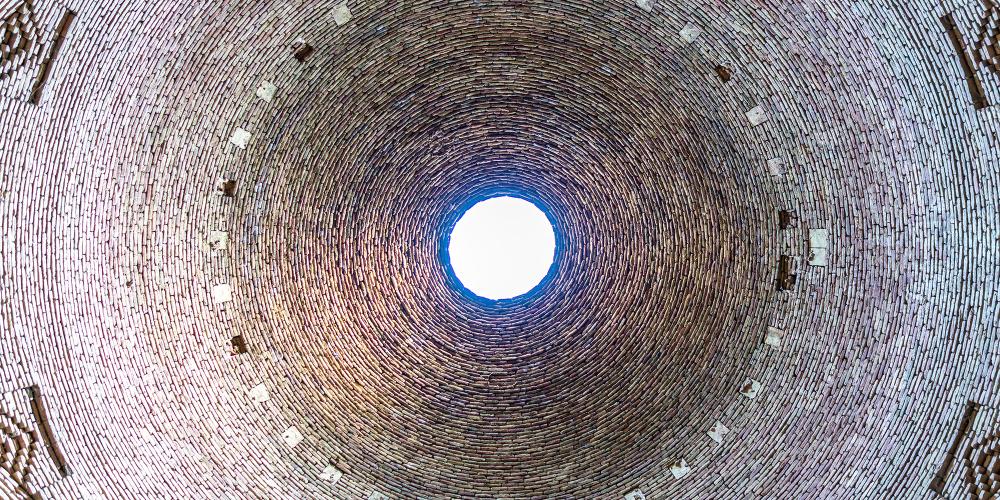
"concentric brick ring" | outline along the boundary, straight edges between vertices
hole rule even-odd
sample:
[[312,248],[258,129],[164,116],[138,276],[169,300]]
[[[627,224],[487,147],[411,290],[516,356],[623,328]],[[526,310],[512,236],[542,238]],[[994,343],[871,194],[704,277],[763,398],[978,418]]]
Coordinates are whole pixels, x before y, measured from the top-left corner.
[[[280,250],[279,240],[297,242],[272,254],[284,265],[277,274],[254,275],[261,288],[279,291],[252,300],[265,310],[269,301],[283,301],[311,332],[304,337],[299,326],[273,328],[273,342],[299,358],[295,363],[332,394],[333,404],[317,409],[312,422],[333,437],[338,426],[352,427],[361,436],[381,436],[376,443],[360,437],[342,447],[340,462],[363,475],[401,460],[392,474],[369,479],[389,492],[474,493],[502,492],[519,498],[562,493],[577,496],[612,494],[630,479],[629,471],[663,459],[661,437],[680,440],[667,429],[684,427],[693,416],[677,410],[679,401],[732,400],[743,375],[728,368],[707,370],[711,356],[743,357],[760,341],[755,333],[729,334],[735,321],[765,322],[771,268],[750,244],[774,240],[766,218],[776,210],[761,184],[766,181],[733,146],[701,135],[713,126],[675,113],[678,106],[720,107],[721,97],[693,91],[694,73],[671,80],[661,73],[627,91],[590,61],[560,58],[555,46],[533,49],[549,34],[522,28],[491,39],[450,41],[435,33],[421,33],[418,38],[442,41],[425,49],[403,50],[397,57],[435,68],[432,74],[412,74],[392,60],[378,62],[348,87],[327,90],[337,112],[310,106],[284,133],[320,145],[309,164],[270,160],[314,173],[313,182],[297,194],[309,205],[329,209],[280,215],[261,236],[260,246]],[[554,277],[536,296],[499,308],[471,301],[446,280],[440,254],[443,236],[465,204],[490,194],[523,193],[548,208],[557,224],[562,248]],[[506,53],[519,53],[524,78],[510,79],[503,65],[490,63]],[[363,106],[360,99],[338,98],[339,91],[378,97]],[[709,164],[709,156],[731,156],[726,171]],[[627,59],[655,61],[656,53],[626,52]],[[315,372],[316,358],[329,359],[336,370]],[[676,103],[648,90],[657,83],[676,97]],[[328,291],[299,299],[303,284]],[[604,477],[605,487],[589,479],[570,489],[561,482]],[[349,69],[362,63],[340,60],[339,66]],[[376,91],[387,82],[404,89]],[[548,29],[568,39],[571,30]],[[364,123],[363,129],[334,125]],[[351,372],[350,382],[334,376]]]
[[[969,441],[995,434],[1000,387],[996,387],[995,257],[1000,229],[991,200],[998,190],[997,106],[1000,101],[991,66],[966,53],[979,72],[967,76],[950,37],[978,40],[979,8],[952,8],[953,30],[938,5],[685,4],[665,2],[424,2],[393,4],[144,2],[60,4],[35,0],[40,53],[0,83],[6,110],[0,117],[0,161],[7,165],[0,190],[0,329],[0,390],[0,411],[40,440],[26,479],[0,477],[0,495],[144,497],[337,498],[601,498],[918,498],[940,481],[943,494],[991,490],[994,476],[963,459]],[[523,195],[543,207],[555,223],[560,248],[551,279],[530,295],[497,305],[473,299],[448,278],[442,255],[444,238],[465,205],[497,193]],[[54,28],[65,7],[76,13],[68,34]]]

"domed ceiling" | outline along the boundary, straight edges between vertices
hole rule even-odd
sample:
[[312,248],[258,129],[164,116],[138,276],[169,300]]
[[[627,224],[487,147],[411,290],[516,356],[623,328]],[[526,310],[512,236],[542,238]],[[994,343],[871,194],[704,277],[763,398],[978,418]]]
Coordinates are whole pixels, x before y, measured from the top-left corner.
[[[983,498],[1000,493],[1000,271],[1000,4],[987,0],[894,2],[456,1],[415,2],[0,0],[0,252],[0,496],[15,498],[659,499],[678,498]],[[464,206],[493,195],[516,195],[543,207],[555,226],[558,250],[551,276],[526,296],[502,302],[474,300],[448,275],[441,246]]]

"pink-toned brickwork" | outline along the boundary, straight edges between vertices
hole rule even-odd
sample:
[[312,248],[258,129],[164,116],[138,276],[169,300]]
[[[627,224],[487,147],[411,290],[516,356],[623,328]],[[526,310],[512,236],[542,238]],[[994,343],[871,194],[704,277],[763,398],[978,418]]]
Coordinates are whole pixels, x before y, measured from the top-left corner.
[[[805,2],[562,1],[268,2],[0,1],[0,498],[259,498],[418,499],[923,498],[997,495],[1000,421],[1000,327],[997,323],[1000,238],[1000,74],[996,70],[998,9],[992,0]],[[554,275],[531,299],[498,306],[471,301],[450,283],[441,261],[441,239],[457,210],[472,197],[515,191],[548,209],[562,238]]]

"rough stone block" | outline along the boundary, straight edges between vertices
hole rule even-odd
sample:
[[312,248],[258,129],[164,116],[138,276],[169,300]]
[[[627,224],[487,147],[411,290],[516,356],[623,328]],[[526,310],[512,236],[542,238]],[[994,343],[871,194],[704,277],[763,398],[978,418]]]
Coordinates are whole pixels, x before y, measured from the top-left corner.
[[691,471],[690,467],[689,467],[684,459],[680,459],[679,461],[675,463],[670,466],[670,471],[674,478],[678,480],[683,478],[687,476]]
[[828,248],[828,229],[810,229],[809,233],[810,243],[810,248]]
[[208,236],[208,244],[211,249],[216,250],[224,250],[227,248],[228,240],[228,236],[227,232],[223,231],[211,231]]
[[237,128],[233,133],[230,139],[230,142],[237,147],[241,149],[245,149],[248,143],[252,137],[252,134],[242,128]]
[[717,443],[721,444],[726,434],[730,433],[730,429],[719,421],[716,421],[711,429],[707,433],[710,438]]
[[746,112],[747,119],[749,120],[752,126],[757,126],[763,124],[769,120],[769,114],[764,107],[759,105]]
[[277,88],[275,85],[267,81],[263,81],[257,89],[255,93],[258,98],[266,102],[271,102],[276,94]]
[[785,168],[784,161],[779,158],[772,158],[767,161],[767,167],[768,171],[771,176],[782,176],[785,172]]
[[764,340],[765,344],[775,348],[780,347],[781,341],[783,335],[783,331],[777,328],[773,327],[768,327]]
[[214,286],[211,290],[212,299],[215,304],[220,304],[228,302],[232,300],[232,290],[230,284],[220,284]]
[[333,8],[332,16],[337,26],[342,26],[348,23],[352,18],[352,13],[348,6],[346,2],[339,4]]
[[689,23],[684,26],[680,32],[680,37],[688,43],[693,43],[702,33],[702,29],[692,23]]
[[324,469],[320,475],[321,479],[329,481],[334,484],[340,481],[344,473],[336,467],[332,465],[327,465]]
[[252,400],[257,403],[262,403],[268,401],[270,397],[269,393],[264,383],[260,383],[249,391],[249,394]]
[[809,265],[814,266],[822,267],[827,265],[828,261],[828,249],[824,247],[819,247],[817,248],[811,248],[809,255]]
[[809,243],[810,247],[809,260],[809,264],[813,266],[826,266],[828,258],[828,229],[810,229],[809,234]]
[[294,426],[290,426],[287,430],[282,433],[282,437],[288,446],[293,448],[299,444],[304,438],[298,429]]
[[740,393],[744,396],[749,399],[754,399],[758,395],[762,388],[762,384],[759,382],[748,377],[743,384],[740,389]]

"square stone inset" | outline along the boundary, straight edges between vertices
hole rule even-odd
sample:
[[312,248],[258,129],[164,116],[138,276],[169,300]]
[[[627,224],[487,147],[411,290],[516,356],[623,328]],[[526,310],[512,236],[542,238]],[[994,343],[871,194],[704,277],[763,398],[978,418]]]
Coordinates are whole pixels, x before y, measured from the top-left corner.
[[220,304],[228,302],[232,300],[232,290],[230,284],[220,284],[214,286],[211,290],[212,299],[215,304]]
[[349,8],[345,2],[340,4],[339,4],[333,8],[332,16],[337,26],[342,26],[350,21],[353,17],[351,12]]
[[678,480],[688,475],[691,471],[690,467],[686,463],[685,459],[682,459],[675,463],[670,466],[670,471],[674,478]]
[[693,43],[702,33],[702,29],[699,27],[691,23],[689,23],[684,26],[680,32],[680,36],[688,43]]
[[224,250],[227,248],[228,240],[228,234],[224,231],[220,231],[214,230],[209,232],[208,239],[208,243],[210,248],[214,250]]
[[261,85],[257,89],[255,93],[258,98],[266,102],[271,102],[276,94],[277,88],[275,85],[267,81],[263,81]]
[[784,174],[785,170],[784,161],[779,158],[772,158],[767,161],[767,166],[769,174],[773,176],[780,176]]
[[818,247],[820,248],[812,248],[809,255],[809,263],[811,266],[824,267],[827,265],[828,259],[828,248]]
[[294,426],[290,426],[287,430],[282,433],[282,437],[285,441],[288,446],[293,448],[299,444],[304,438],[298,429]]
[[268,401],[270,398],[269,393],[264,383],[261,383],[254,387],[248,392],[252,400],[257,403],[262,403]]
[[781,339],[783,335],[783,331],[777,328],[773,327],[768,327],[767,332],[764,339],[765,344],[775,348],[780,347]]
[[741,394],[749,399],[754,399],[758,395],[762,388],[762,384],[755,380],[748,378],[743,384],[740,389]]
[[719,421],[716,421],[713,426],[707,433],[712,440],[719,444],[721,444],[725,435],[729,433],[730,429]]
[[252,137],[252,134],[242,128],[237,128],[233,133],[230,139],[230,142],[237,147],[241,149],[245,149],[248,143]]
[[828,248],[828,229],[810,229],[809,233],[810,243],[810,247],[814,249],[817,248]]
[[335,485],[342,477],[344,473],[336,467],[332,465],[327,465],[324,469],[320,475],[321,479],[330,481]]
[[757,126],[763,124],[769,120],[769,116],[766,110],[761,106],[759,105],[746,112],[746,115],[752,126]]

